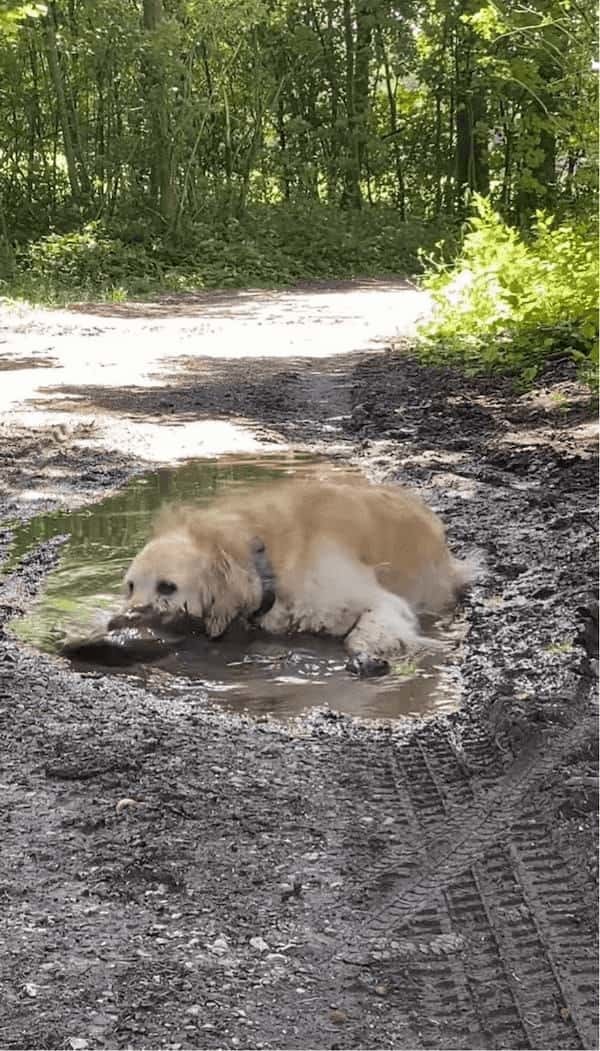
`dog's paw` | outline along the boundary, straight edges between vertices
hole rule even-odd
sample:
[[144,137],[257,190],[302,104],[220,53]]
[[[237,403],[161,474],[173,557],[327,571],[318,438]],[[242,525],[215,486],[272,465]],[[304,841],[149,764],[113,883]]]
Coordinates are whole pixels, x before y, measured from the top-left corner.
[[366,653],[359,653],[352,656],[348,661],[346,665],[346,669],[353,674],[363,678],[381,676],[389,673],[390,669],[390,665],[387,660],[380,658],[372,657]]

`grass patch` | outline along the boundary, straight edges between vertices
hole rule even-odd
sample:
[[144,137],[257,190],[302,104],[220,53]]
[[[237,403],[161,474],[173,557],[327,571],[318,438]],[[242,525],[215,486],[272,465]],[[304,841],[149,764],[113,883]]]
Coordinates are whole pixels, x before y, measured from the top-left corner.
[[419,671],[419,667],[418,663],[407,659],[391,663],[391,670],[394,674],[407,679],[415,677]]

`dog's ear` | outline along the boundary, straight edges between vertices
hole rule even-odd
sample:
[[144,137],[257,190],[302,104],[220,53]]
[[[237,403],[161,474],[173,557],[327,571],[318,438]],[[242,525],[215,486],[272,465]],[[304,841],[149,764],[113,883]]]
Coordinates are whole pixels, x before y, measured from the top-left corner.
[[204,627],[207,635],[211,638],[218,638],[238,615],[252,609],[257,600],[257,584],[246,568],[240,564],[223,550],[218,549],[210,572],[205,581],[202,599]]

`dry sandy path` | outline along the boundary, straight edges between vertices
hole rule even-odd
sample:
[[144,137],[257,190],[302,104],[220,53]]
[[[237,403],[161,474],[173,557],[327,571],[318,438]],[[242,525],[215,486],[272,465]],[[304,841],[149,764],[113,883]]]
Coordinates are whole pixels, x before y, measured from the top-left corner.
[[[198,420],[170,421],[163,416],[122,419],[130,414],[107,412],[82,396],[88,389],[129,390],[134,401],[136,391],[160,387],[184,365],[207,359],[238,362],[272,359],[274,365],[286,359],[329,358],[359,350],[381,350],[391,339],[413,335],[417,319],[428,310],[428,297],[403,280],[392,279],[318,284],[285,291],[253,290],[203,293],[161,297],[157,302],[89,305],[63,310],[5,307],[0,314],[0,415],[4,429],[39,429],[54,425],[72,428],[76,412],[80,443],[158,462],[235,452],[253,452],[262,446],[250,428],[233,421]],[[86,439],[81,426],[94,422],[94,430]],[[65,405],[65,387],[70,395]]]

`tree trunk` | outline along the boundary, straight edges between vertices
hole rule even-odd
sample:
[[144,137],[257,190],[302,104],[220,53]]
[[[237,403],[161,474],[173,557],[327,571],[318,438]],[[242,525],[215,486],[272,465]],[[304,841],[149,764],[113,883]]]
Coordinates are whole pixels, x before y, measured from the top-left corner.
[[61,129],[68,177],[72,196],[77,201],[80,197],[80,185],[65,93],[63,80],[58,57],[55,27],[55,13],[54,4],[50,4],[44,20],[46,50],[50,75],[56,99],[58,121]]
[[472,181],[472,189],[483,196],[487,196],[490,190],[489,175],[489,144],[488,140],[489,132],[487,121],[486,102],[482,85],[474,78],[472,82],[472,104],[471,108],[472,120],[472,169],[471,173]]
[[381,58],[383,63],[390,124],[390,136],[392,140],[392,146],[396,179],[396,187],[395,200],[403,222],[406,218],[405,185],[398,126],[397,121],[397,110],[395,92],[395,87],[392,82],[392,77],[388,54],[380,27],[378,27],[377,36]]
[[354,81],[355,139],[356,163],[359,181],[362,174],[365,159],[368,134],[368,118],[370,105],[369,92],[369,81],[371,50],[373,13],[370,0],[362,0],[356,6],[356,39]]
[[[536,136],[530,147],[534,147],[538,154],[539,160],[529,168],[529,177],[517,194],[516,211],[520,225],[527,226],[531,223],[535,212],[538,208],[552,209],[556,201],[556,158],[557,148],[555,132],[551,114],[552,100],[550,91],[543,87],[538,90],[536,98],[528,101],[525,117]],[[546,84],[559,75],[558,69],[550,63],[539,66],[540,79]]]
[[343,16],[346,66],[345,71],[345,95],[347,124],[346,145],[346,155],[344,159],[344,186],[342,196],[342,205],[351,208],[361,208],[362,198],[360,186],[360,161],[357,134],[357,119],[355,105],[355,45],[353,27],[353,16],[350,0],[343,0]]
[[290,197],[290,181],[287,148],[287,141],[285,123],[285,111],[283,94],[280,94],[278,101],[277,110],[276,127],[281,160],[281,172],[280,183],[282,195],[285,201],[289,201]]
[[502,207],[504,216],[507,220],[510,215],[512,193],[511,192],[512,168],[513,168],[512,155],[512,144],[513,134],[508,106],[505,102],[500,101],[499,111],[503,122],[502,127],[504,143],[503,158],[503,169],[501,195]]
[[169,116],[166,79],[164,65],[158,55],[154,39],[164,18],[162,0],[143,0],[143,26],[146,31],[148,44],[144,60],[144,70],[148,91],[148,103],[150,111],[150,124],[152,135],[152,152],[150,182],[153,194],[162,218],[170,225],[176,215],[176,195],[172,167],[172,149],[169,132]]
[[456,38],[456,57],[455,61],[456,77],[456,202],[459,215],[465,211],[470,193],[475,192],[485,195],[489,194],[488,130],[486,120],[486,108],[482,85],[478,83],[474,65],[472,33],[458,31]]

